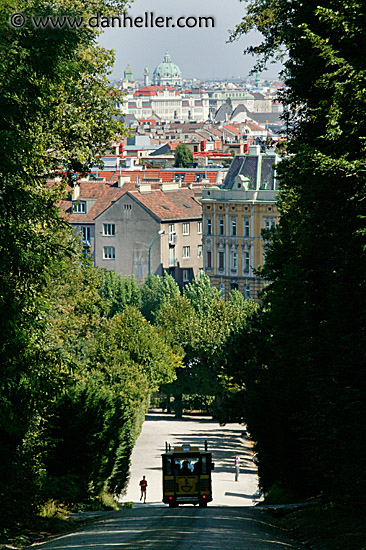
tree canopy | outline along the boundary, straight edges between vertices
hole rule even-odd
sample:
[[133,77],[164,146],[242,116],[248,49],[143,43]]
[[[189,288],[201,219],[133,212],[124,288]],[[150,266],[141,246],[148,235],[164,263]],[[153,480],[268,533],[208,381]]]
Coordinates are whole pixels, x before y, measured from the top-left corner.
[[179,143],[176,148],[175,150],[174,157],[174,167],[181,168],[186,168],[189,164],[193,163],[193,154],[187,146],[187,145],[183,143]]
[[283,0],[249,1],[247,14],[233,32],[233,40],[252,29],[260,30],[264,38],[260,46],[250,47],[248,51],[260,56],[258,69],[274,57],[285,53],[283,76],[287,88],[282,94],[288,131],[287,152],[279,168],[281,190],[278,204],[281,214],[279,226],[273,231],[263,275],[272,282],[264,292],[262,313],[253,327],[257,342],[266,353],[256,353],[239,369],[246,388],[243,406],[246,410],[250,430],[257,442],[262,487],[267,491],[274,482],[299,496],[322,494],[340,502],[361,501],[365,486],[365,468],[360,459],[365,453],[365,440],[360,436],[365,396],[365,187],[365,156],[366,62],[362,50],[366,30],[365,4],[356,0],[344,3],[337,0],[305,3]]

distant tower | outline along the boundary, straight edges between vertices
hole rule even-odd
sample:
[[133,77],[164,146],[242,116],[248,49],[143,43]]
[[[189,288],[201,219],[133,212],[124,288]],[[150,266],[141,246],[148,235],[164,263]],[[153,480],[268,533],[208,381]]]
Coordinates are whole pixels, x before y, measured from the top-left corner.
[[134,82],[133,72],[129,64],[128,65],[124,72],[124,79],[122,80],[129,82]]
[[146,68],[144,70],[144,86],[149,86],[150,81],[149,78],[149,70],[150,69]]

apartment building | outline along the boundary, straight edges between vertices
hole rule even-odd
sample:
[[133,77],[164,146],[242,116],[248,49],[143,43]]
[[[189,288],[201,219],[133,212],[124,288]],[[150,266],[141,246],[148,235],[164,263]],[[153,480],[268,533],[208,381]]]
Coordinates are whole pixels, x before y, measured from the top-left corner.
[[81,233],[85,251],[89,253],[95,265],[109,270],[113,270],[122,275],[135,275],[137,280],[144,280],[150,273],[161,275],[166,271],[172,275],[181,287],[195,279],[203,267],[202,236],[202,207],[197,197],[196,185],[202,189],[203,185],[195,184],[183,185],[181,178],[163,182],[161,178],[127,179],[127,175],[122,175],[109,182],[102,178],[97,181],[82,181],[74,190],[73,194],[61,206],[75,230]]
[[195,93],[189,92],[190,93],[181,92],[170,87],[160,86],[147,86],[138,90],[132,95],[127,95],[122,108],[125,114],[133,115],[138,119],[149,119],[157,115],[162,122],[187,121],[206,121],[209,117],[209,100],[208,95],[200,92]]
[[236,155],[222,185],[203,189],[201,202],[203,207],[203,236],[204,270],[209,276],[213,285],[219,289],[226,297],[232,289],[237,289],[247,298],[258,299],[258,293],[264,286],[265,282],[255,274],[255,270],[265,262],[265,243],[262,237],[262,230],[275,226],[278,221],[279,213],[276,204],[278,188],[278,181],[276,177],[276,166],[280,159],[274,152],[260,153],[260,146],[250,146],[248,155]]

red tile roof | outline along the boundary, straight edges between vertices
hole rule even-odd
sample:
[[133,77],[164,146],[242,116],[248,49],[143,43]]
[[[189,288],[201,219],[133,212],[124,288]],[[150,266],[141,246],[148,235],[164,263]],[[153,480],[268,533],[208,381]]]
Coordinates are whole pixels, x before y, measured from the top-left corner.
[[71,194],[68,199],[61,201],[60,206],[61,211],[66,215],[69,222],[72,223],[81,224],[92,223],[96,217],[109,207],[114,202],[119,199],[122,195],[131,190],[135,187],[134,183],[126,183],[122,188],[118,188],[117,184],[98,182],[86,182],[80,182],[80,193],[77,200],[81,201],[89,199],[96,199],[94,203],[87,214],[72,214],[72,199]]
[[236,127],[230,124],[226,124],[228,125],[224,125],[224,128],[235,134],[240,135],[241,133]]
[[127,194],[141,204],[157,218],[164,221],[183,219],[200,219],[202,216],[202,205],[194,198],[195,194],[193,190],[186,188],[182,188],[177,191],[164,192],[159,189],[154,189],[149,193],[142,194],[138,191],[131,191]]
[[251,130],[254,131],[265,131],[265,128],[264,128],[253,122],[246,122],[245,125],[246,126]]
[[173,91],[177,93],[175,89],[169,86],[146,86],[139,89],[134,93],[134,97],[145,96],[150,97],[148,96],[153,96],[157,95],[158,92],[162,92],[166,89],[170,91]]
[[[135,183],[139,177],[141,182],[145,179],[160,179],[164,182],[170,182],[174,179],[176,174],[179,175],[185,174],[185,176],[183,184],[191,183],[195,181],[197,173],[204,174],[205,179],[208,179],[212,184],[216,183],[218,175],[218,170],[198,168],[193,171],[177,170],[172,169],[170,170],[150,169],[146,169],[142,171],[121,171],[122,176],[129,176],[131,181]],[[117,173],[115,178],[117,181]],[[214,151],[209,153],[215,153]]]

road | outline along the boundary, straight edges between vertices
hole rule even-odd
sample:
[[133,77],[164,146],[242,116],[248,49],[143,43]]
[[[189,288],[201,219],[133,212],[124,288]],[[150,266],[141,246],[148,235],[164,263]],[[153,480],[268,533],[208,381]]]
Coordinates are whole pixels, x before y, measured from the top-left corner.
[[[215,465],[215,469],[212,475],[213,495],[213,504],[221,506],[252,506],[258,503],[257,489],[258,483],[255,466],[252,461],[252,453],[247,440],[241,436],[246,429],[242,425],[234,424],[222,426],[208,417],[185,416],[182,420],[176,420],[173,415],[150,413],[146,417],[141,434],[136,443],[131,459],[132,463],[128,490],[126,496],[122,498],[122,502],[131,501],[139,505],[139,482],[144,474],[148,482],[148,488],[147,499],[150,505],[162,505],[161,453],[165,451],[165,442],[175,445],[189,443],[204,448],[204,440],[208,441],[208,449],[212,454]],[[236,453],[241,457],[241,474],[239,478],[239,482],[235,482],[234,473],[234,460]]]
[[[258,503],[256,470],[251,458],[251,451],[247,440],[242,435],[245,428],[237,424],[220,426],[209,418],[195,417],[186,417],[179,421],[168,415],[150,412],[147,416],[133,453],[130,480],[127,492],[121,501],[134,503],[133,509],[102,513],[98,521],[75,532],[34,546],[42,546],[41,550],[71,549],[116,550],[123,549],[138,550],[223,550],[229,546],[231,550],[278,550],[299,549],[298,545],[290,541],[282,531],[274,524],[266,511],[253,506]],[[186,505],[171,509],[162,504],[161,471],[161,456],[167,440],[170,444],[191,443],[202,447],[205,439],[214,458],[215,468],[213,475],[213,502],[205,509]],[[148,479],[148,496],[146,504],[140,503],[138,483],[143,474]],[[240,455],[242,468],[239,481],[235,483],[233,462],[236,453]]]

